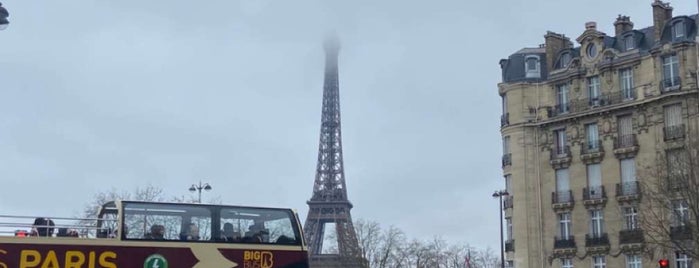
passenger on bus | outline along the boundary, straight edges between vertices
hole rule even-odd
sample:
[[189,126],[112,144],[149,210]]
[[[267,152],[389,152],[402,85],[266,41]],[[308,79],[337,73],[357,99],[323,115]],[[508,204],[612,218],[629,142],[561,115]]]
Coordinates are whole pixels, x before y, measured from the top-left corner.
[[146,234],[145,239],[160,240],[164,240],[164,235],[165,229],[163,225],[157,225],[157,224],[151,226],[151,230],[150,233]]
[[263,223],[258,221],[249,227],[249,231],[245,233],[245,240],[249,242],[269,242],[268,237],[269,231],[265,228]]
[[53,221],[51,219],[47,218],[36,218],[33,224],[32,232],[31,236],[48,237],[52,236],[54,230],[53,226],[55,226]]
[[223,238],[228,242],[233,242],[238,241],[240,240],[240,236],[235,232],[233,224],[229,223],[225,223],[223,227],[224,227],[222,232],[223,234]]
[[189,225],[189,229],[185,232],[181,234],[180,238],[182,239],[180,240],[198,240],[200,239],[199,234],[199,229],[194,223],[190,223]]

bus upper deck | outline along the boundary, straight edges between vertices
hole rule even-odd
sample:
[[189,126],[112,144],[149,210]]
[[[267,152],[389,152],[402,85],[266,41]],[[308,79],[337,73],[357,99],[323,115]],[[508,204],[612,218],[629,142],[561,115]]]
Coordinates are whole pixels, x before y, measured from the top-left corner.
[[0,236],[0,268],[17,267],[27,268],[34,267],[148,267],[158,268],[177,267],[262,267],[266,268],[287,267],[308,267],[308,254],[297,212],[290,209],[196,204],[131,201],[113,201],[103,205],[95,219],[85,219],[0,215],[0,229],[6,230],[4,236]]

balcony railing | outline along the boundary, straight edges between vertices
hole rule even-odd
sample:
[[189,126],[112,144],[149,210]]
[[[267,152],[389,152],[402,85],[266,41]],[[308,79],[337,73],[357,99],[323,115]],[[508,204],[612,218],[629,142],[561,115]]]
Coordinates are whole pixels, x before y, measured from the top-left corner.
[[501,115],[501,127],[509,125],[509,113],[504,113],[506,114]]
[[640,229],[631,229],[629,230],[621,230],[619,233],[619,243],[622,244],[630,244],[643,243],[644,241],[644,234],[642,230]]
[[592,247],[609,246],[610,243],[609,240],[607,233],[603,233],[599,234],[586,234],[585,241],[585,246],[588,247]]
[[679,76],[676,76],[667,78],[661,80],[659,84],[661,93],[664,93],[676,91],[680,89],[681,85],[681,80]]
[[602,200],[607,198],[606,192],[604,186],[592,186],[594,187],[589,187],[583,188],[583,200],[586,201]]
[[568,146],[564,146],[566,147],[554,147],[551,151],[551,160],[561,159],[562,158],[566,158],[570,157],[571,153],[570,152],[570,147]]
[[569,203],[573,203],[574,201],[572,190],[568,190],[564,191],[560,191],[554,192],[552,194],[552,203],[555,204]]
[[561,103],[554,105],[552,109],[549,110],[549,117],[554,117],[563,114],[569,113],[570,111],[570,103],[566,102],[567,103]]
[[665,141],[684,138],[685,136],[685,126],[684,124],[680,124],[678,125],[670,126],[666,126],[663,128],[664,138]]
[[507,197],[506,195],[503,201],[503,209],[513,208],[513,197],[512,195],[508,195]]
[[549,109],[549,117],[555,117],[564,114],[581,112],[601,107],[623,103],[631,100],[635,100],[637,96],[637,88],[628,89],[601,94],[592,98],[572,99],[564,103],[558,103]]
[[585,143],[581,143],[581,154],[588,154],[602,152],[604,151],[603,146],[602,140],[596,140],[592,141],[589,141]]
[[635,196],[640,194],[640,186],[638,181],[627,181],[629,182],[617,183],[616,186],[616,196],[618,197],[622,197]]
[[680,226],[671,226],[670,229],[670,235],[671,239],[676,240],[685,240],[692,239],[692,230],[690,226],[688,225],[682,225]]
[[575,248],[577,247],[573,236],[561,237],[555,237],[554,240],[554,249],[564,249]]
[[507,153],[502,156],[502,167],[510,166],[512,164],[511,153]]
[[506,241],[505,242],[505,252],[514,252],[514,240],[508,240]]
[[629,134],[625,135],[621,135],[614,139],[614,150],[618,149],[627,148],[638,146],[638,142],[637,139],[636,134]]

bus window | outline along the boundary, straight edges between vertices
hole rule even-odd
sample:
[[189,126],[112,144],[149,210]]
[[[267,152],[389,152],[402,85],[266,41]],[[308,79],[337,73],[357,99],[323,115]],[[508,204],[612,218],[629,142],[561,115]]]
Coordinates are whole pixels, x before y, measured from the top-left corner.
[[[128,202],[124,202],[124,221],[125,227],[129,230],[126,235],[126,239],[166,240],[200,240],[211,237],[211,211],[205,207],[180,204],[133,203]],[[195,235],[197,239],[186,239],[195,228],[197,232]]]
[[223,208],[221,211],[222,241],[250,243],[267,243],[288,244],[295,245],[300,244],[300,237],[297,228],[294,228],[293,219],[291,212],[286,210],[278,210],[251,208]]

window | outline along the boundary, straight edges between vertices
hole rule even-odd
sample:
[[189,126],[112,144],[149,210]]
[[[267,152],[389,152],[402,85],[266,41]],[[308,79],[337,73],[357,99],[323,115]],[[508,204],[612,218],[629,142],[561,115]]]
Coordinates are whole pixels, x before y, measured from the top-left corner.
[[538,56],[534,55],[530,55],[525,57],[525,63],[526,77],[529,78],[539,78],[540,76],[540,61]]
[[594,237],[596,238],[601,237],[604,232],[603,218],[603,214],[602,210],[596,209],[598,210],[590,210],[590,234]]
[[667,91],[674,88],[679,86],[679,64],[678,60],[677,55],[669,55],[671,56],[666,56],[662,58],[663,64],[663,76],[662,87],[664,91]]
[[557,198],[556,198],[559,203],[565,203],[571,201],[570,191],[569,178],[569,173],[567,168],[563,168],[561,169],[557,169],[555,175],[556,173],[556,194]]
[[642,259],[640,255],[626,255],[626,268],[642,268]]
[[512,239],[513,230],[512,219],[508,217],[509,218],[505,218],[506,222],[507,229],[506,232],[506,240],[511,241]]
[[682,124],[682,109],[681,104],[677,104],[669,105],[664,107],[664,115],[665,127],[670,127],[677,126]]
[[633,35],[629,35],[624,38],[624,47],[626,51],[630,50],[635,48],[635,42],[634,37]]
[[632,68],[621,69],[619,78],[620,80],[620,87],[622,95],[623,100],[629,100],[634,99],[633,82],[633,72]]
[[594,256],[593,259],[593,267],[596,268],[606,268],[606,263],[605,256]]
[[635,162],[635,158],[629,158],[620,160],[621,178],[621,188],[622,194],[627,195],[633,195],[638,193],[636,177]]
[[266,209],[248,208],[225,208],[220,210],[220,223],[222,230],[221,239],[228,241],[236,241],[258,243],[277,243],[294,244],[298,243],[297,236],[297,230],[295,230],[291,215],[286,211],[275,211]]
[[203,207],[184,205],[172,205],[140,203],[124,203],[124,224],[128,231],[126,234],[126,239],[167,240],[189,240],[206,241],[211,239],[211,211]]
[[510,153],[510,136],[506,136],[504,137],[503,138],[503,154],[505,154],[505,155]]
[[556,111],[559,113],[566,113],[569,111],[568,102],[569,85],[567,84],[561,84],[556,86]]
[[585,126],[586,130],[587,142],[587,149],[591,151],[595,151],[599,149],[598,128],[597,124],[596,123],[592,123]]
[[624,225],[624,230],[635,230],[639,228],[638,221],[638,211],[636,207],[632,206],[626,206],[628,207],[623,207]]
[[558,214],[559,224],[559,234],[561,237],[561,239],[572,239],[571,221],[571,217],[570,212],[565,212],[567,213],[562,213]]
[[571,268],[575,267],[573,265],[572,258],[564,258],[560,259],[561,264],[561,268]]
[[566,68],[569,64],[571,60],[571,54],[568,52],[564,52],[566,53],[561,54],[560,58],[559,63],[560,68]]
[[590,59],[595,58],[597,55],[597,48],[595,44],[594,43],[590,43],[587,47],[587,54]]
[[566,140],[566,130],[564,129],[559,129],[554,131],[555,146],[554,150],[557,155],[567,155],[566,149],[565,151],[567,141]]
[[678,226],[685,226],[689,220],[688,204],[686,200],[677,200],[672,202],[673,208],[673,226],[677,227]]
[[686,254],[681,252],[677,252],[675,253],[676,263],[676,267],[679,268],[689,268],[693,267],[693,263],[691,257],[690,257]]
[[599,76],[593,76],[588,78],[587,79],[588,87],[588,91],[589,101],[591,106],[597,106],[601,105],[600,94],[601,94],[600,89],[600,83]]
[[512,184],[511,179],[512,175],[511,174],[507,174],[506,176],[505,174],[505,182],[506,190],[509,194],[510,198],[513,194],[512,189]]
[[595,164],[591,164],[587,165],[587,173],[588,193],[590,199],[600,199],[603,197],[602,182],[601,163],[597,163]]
[[685,37],[685,25],[683,21],[679,21],[674,24],[673,24],[672,28],[673,40],[678,40],[684,37]]
[[682,118],[682,107],[680,103],[676,104],[670,105],[664,107],[664,140],[671,140],[685,137],[684,136],[684,126]]
[[632,118],[631,115],[624,115],[617,118],[618,134],[618,145],[620,148],[624,148],[628,147],[633,146],[632,134],[633,134]]

